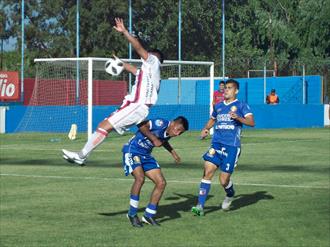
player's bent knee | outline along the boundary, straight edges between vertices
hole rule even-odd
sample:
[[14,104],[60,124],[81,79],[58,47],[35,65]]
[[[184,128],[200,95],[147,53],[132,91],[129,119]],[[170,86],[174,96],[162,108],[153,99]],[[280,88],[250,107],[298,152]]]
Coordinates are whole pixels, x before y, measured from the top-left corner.
[[135,176],[135,183],[138,184],[143,185],[145,181],[145,177],[143,176]]
[[214,171],[205,171],[204,174],[203,179],[208,180],[212,180],[213,174],[214,176]]
[[162,180],[158,182],[157,183],[156,185],[158,189],[163,190],[164,190],[167,184],[166,180]]
[[112,131],[113,129],[113,127],[110,122],[106,119],[104,120],[103,121],[99,123],[98,128],[100,128],[106,130],[108,132]]
[[229,184],[230,178],[231,177],[223,177],[221,176],[219,177],[220,183],[223,187],[225,187]]

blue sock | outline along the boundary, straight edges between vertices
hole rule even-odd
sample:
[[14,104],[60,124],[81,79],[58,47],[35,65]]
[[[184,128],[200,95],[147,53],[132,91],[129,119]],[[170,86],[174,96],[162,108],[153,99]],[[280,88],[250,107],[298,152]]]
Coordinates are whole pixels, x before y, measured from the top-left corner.
[[228,197],[233,197],[235,194],[233,183],[231,180],[230,180],[228,184],[224,189],[225,189],[226,195]]
[[199,193],[198,200],[198,204],[202,207],[204,207],[205,202],[207,197],[210,190],[211,184],[211,180],[207,180],[203,179],[201,181]]
[[135,216],[137,214],[139,201],[139,195],[135,195],[131,194],[130,197],[130,207],[128,213],[129,216]]
[[149,203],[146,209],[145,208],[145,212],[144,215],[151,218],[154,217],[157,211],[157,205],[156,205]]

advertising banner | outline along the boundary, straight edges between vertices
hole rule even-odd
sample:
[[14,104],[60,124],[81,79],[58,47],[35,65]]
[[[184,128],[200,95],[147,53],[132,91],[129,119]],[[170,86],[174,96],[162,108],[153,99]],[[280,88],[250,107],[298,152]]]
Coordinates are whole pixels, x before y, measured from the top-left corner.
[[18,76],[18,72],[12,71],[0,71],[0,101],[8,100],[13,101],[17,100],[18,102],[20,99],[20,84]]

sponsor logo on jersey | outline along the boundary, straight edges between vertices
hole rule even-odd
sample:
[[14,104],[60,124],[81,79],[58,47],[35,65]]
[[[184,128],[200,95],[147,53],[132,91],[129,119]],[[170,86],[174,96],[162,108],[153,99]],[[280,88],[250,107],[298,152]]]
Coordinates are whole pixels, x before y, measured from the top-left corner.
[[232,120],[230,116],[230,114],[221,114],[217,115],[217,121],[219,122],[223,121],[227,121],[227,122]]
[[235,128],[235,126],[233,125],[221,124],[223,125],[216,125],[215,129],[221,129],[230,130],[234,130]]
[[217,150],[217,153],[226,157],[228,157],[228,153],[226,152],[226,148],[224,147],[222,147],[221,150]]
[[145,139],[147,140],[138,140],[137,144],[141,147],[147,149],[151,148],[153,145],[149,139]]

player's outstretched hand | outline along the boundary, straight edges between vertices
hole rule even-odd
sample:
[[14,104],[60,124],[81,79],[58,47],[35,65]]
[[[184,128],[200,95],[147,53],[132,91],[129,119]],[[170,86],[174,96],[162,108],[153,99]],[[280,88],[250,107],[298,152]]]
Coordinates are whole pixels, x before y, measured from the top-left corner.
[[115,22],[116,26],[115,24],[114,29],[121,33],[125,32],[126,30],[124,23],[122,18],[115,18]]
[[205,127],[201,132],[200,137],[201,140],[206,138],[208,136],[209,130],[208,131]]
[[176,163],[179,164],[181,162],[181,158],[180,157],[175,151],[175,149],[174,151],[173,149],[171,153]]

